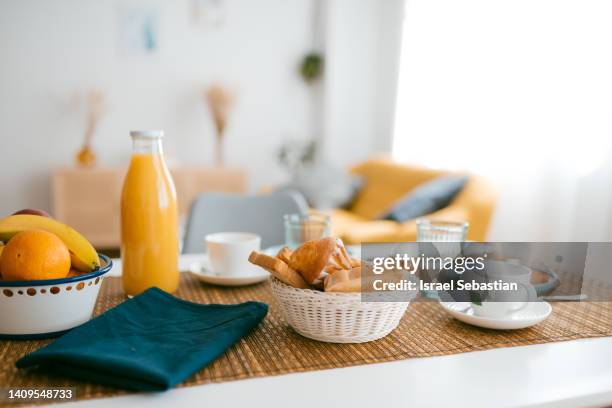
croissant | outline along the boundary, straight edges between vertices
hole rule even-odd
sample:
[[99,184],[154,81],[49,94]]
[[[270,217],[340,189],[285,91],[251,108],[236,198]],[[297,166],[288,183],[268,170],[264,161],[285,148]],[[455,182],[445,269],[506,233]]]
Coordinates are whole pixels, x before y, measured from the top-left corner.
[[339,270],[347,269],[351,269],[353,263],[344,246],[342,240],[331,237],[321,239],[308,241],[296,249],[290,256],[288,260],[288,265],[299,272],[309,284],[316,286],[322,285],[325,277]]
[[352,258],[349,256],[347,251],[341,239],[337,237],[335,250],[334,252],[328,261],[328,268],[332,267],[338,269],[350,269],[354,266]]
[[321,239],[308,241],[293,251],[288,261],[289,266],[299,272],[307,282],[312,285],[320,285],[327,274],[324,270],[328,264],[330,258],[336,249],[336,242],[334,238],[329,237]]

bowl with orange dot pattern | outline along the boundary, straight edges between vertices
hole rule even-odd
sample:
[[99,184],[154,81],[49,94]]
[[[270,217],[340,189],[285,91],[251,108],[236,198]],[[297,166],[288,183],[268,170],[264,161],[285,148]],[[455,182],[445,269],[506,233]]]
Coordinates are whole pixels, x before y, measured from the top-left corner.
[[90,320],[93,313],[98,294],[105,274],[111,270],[113,261],[108,257],[99,253],[101,266],[92,272],[60,279],[25,281],[0,281],[0,338],[25,339],[55,337]]

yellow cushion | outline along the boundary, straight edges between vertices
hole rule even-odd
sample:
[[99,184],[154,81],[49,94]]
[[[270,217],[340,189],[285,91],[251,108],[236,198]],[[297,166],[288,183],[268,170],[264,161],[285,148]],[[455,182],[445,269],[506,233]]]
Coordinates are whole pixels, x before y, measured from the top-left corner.
[[354,213],[369,219],[375,219],[379,218],[392,208],[393,204],[402,198],[416,186],[433,179],[443,174],[442,172],[411,166],[403,166],[386,159],[381,158],[368,161],[353,168],[351,172],[363,178],[364,184],[350,209]]
[[[450,173],[396,163],[388,159],[378,158],[363,163],[353,168],[352,172],[364,177],[364,185],[349,211],[337,209],[331,214],[333,234],[340,237],[348,244],[358,244],[362,242],[399,242],[416,240],[416,220],[410,220],[403,223],[377,219],[386,213],[396,202],[415,187],[436,177]],[[449,206],[426,216],[426,218],[448,221],[465,221],[469,223],[468,240],[485,241],[496,198],[496,190],[486,179],[473,175],[469,175],[468,181]]]

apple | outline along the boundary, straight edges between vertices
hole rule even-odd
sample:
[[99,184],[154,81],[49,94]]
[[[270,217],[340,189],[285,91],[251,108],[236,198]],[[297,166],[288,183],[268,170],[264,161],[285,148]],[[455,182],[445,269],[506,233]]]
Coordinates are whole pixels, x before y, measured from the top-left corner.
[[23,209],[19,211],[18,211],[11,215],[36,215],[51,218],[51,217],[47,212],[43,210],[33,209]]

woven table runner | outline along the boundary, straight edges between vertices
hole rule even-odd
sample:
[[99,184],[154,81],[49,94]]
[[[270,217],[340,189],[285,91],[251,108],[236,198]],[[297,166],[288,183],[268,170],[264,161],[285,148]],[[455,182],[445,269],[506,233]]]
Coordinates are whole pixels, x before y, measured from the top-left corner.
[[[412,302],[397,329],[383,339],[363,344],[328,344],[307,339],[297,334],[285,323],[267,282],[245,288],[222,288],[203,284],[190,274],[184,273],[177,296],[197,303],[238,303],[249,300],[257,300],[270,304],[269,313],[265,320],[251,333],[211,364],[180,385],[182,387],[250,378],[400,360],[410,358],[446,355],[479,350],[554,342],[593,337],[612,336],[612,303],[594,302],[581,302],[553,303],[553,314],[545,321],[534,327],[513,331],[496,331],[469,326],[452,318],[435,302]],[[51,340],[30,341],[0,341],[0,385],[5,388],[44,387],[77,387],[77,400],[122,395],[128,392],[93,384],[56,377],[51,377],[36,371],[17,370],[14,365],[16,360],[50,342]],[[124,301],[120,278],[107,278],[101,289],[95,311],[96,315]]]

